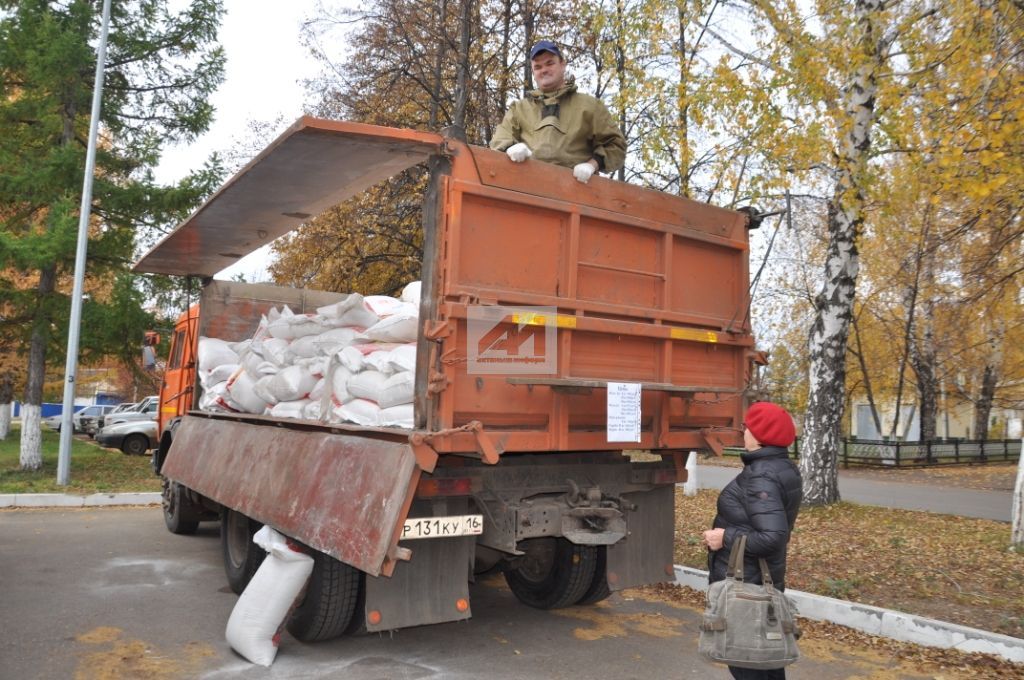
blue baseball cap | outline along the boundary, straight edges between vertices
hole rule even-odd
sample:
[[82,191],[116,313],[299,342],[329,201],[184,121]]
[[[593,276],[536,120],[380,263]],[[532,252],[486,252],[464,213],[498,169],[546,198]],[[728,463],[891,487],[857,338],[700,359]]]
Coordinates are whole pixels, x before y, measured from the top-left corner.
[[530,52],[530,58],[531,60],[537,57],[537,55],[543,52],[549,52],[561,58],[562,58],[562,54],[558,46],[555,42],[548,40],[539,40],[533,47]]

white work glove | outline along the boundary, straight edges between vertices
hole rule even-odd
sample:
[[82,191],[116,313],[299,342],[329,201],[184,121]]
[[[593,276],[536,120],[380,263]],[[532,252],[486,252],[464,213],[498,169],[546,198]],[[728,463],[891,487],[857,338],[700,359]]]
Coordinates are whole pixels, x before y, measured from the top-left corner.
[[532,152],[525,143],[517,143],[507,149],[506,152],[509,158],[514,162],[523,162],[532,155]]
[[573,175],[580,183],[587,183],[594,173],[596,168],[588,161],[583,163],[577,164],[573,169]]

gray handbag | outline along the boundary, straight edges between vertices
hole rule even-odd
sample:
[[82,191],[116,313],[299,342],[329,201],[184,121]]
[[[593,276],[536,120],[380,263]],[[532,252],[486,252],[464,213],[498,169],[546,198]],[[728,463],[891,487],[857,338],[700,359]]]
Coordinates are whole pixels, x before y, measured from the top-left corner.
[[699,639],[699,652],[707,660],[736,667],[764,670],[781,668],[798,660],[799,656],[796,639],[801,635],[795,621],[795,608],[783,594],[775,589],[765,559],[759,559],[763,585],[744,583],[743,578],[746,537],[744,534],[735,542],[731,551],[726,578],[710,585]]

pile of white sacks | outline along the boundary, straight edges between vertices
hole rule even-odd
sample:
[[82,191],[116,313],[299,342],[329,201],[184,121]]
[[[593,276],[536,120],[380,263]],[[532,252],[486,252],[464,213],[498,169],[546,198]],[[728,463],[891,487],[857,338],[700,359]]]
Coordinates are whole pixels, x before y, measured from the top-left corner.
[[201,336],[199,343],[199,378],[204,390],[198,405],[201,410],[251,413],[284,418],[353,423],[364,426],[413,427],[413,407],[420,284],[417,280],[404,287],[400,300],[389,296],[362,296],[356,292],[333,304],[317,309],[315,314],[295,314],[286,306],[268,310],[252,339],[236,342]]

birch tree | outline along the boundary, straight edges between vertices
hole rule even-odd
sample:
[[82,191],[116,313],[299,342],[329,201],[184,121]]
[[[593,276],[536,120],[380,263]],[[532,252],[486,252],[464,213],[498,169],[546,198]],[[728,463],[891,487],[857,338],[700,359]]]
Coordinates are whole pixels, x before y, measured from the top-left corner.
[[884,32],[884,3],[880,0],[854,0],[851,32],[850,68],[843,92],[844,123],[840,143],[836,150],[835,185],[828,207],[828,242],[822,288],[815,300],[815,317],[810,334],[809,351],[810,357],[808,406],[804,420],[803,447],[800,463],[804,484],[804,502],[809,505],[829,504],[839,500],[836,460],[841,446],[841,423],[844,413],[846,352],[859,266],[858,244],[865,217],[865,187],[875,114],[878,79],[895,36]]

